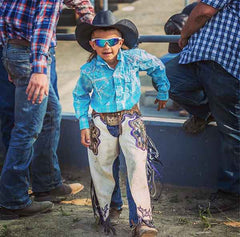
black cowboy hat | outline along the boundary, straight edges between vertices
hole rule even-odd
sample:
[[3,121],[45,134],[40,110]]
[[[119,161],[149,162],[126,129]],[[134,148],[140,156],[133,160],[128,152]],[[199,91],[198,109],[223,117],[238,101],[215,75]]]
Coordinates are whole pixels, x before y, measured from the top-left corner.
[[76,28],[75,33],[77,41],[80,45],[82,47],[86,50],[90,52],[94,51],[93,50],[89,43],[93,31],[100,28],[112,28],[116,29],[120,31],[124,40],[124,44],[129,48],[133,48],[137,43],[138,37],[138,32],[137,28],[134,23],[127,19],[124,19],[117,21],[111,11],[107,10],[108,11],[101,11],[97,13],[93,20],[92,24],[91,24],[84,22],[79,23]]
[[[175,14],[169,18],[164,27],[165,33],[168,35],[180,35],[183,27],[185,24],[188,18],[188,15],[181,13],[177,14]],[[169,43],[168,53],[177,53],[181,52],[181,48],[178,45],[178,43]]]
[[193,3],[188,5],[183,9],[181,13],[185,14],[189,16],[191,12],[196,6],[197,5],[199,4],[196,2]]

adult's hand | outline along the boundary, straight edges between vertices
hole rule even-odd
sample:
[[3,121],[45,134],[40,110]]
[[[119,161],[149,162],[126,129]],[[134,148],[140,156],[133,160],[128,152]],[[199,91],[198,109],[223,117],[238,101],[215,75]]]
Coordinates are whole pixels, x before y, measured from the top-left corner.
[[33,73],[31,76],[26,92],[28,96],[28,100],[32,100],[32,102],[34,105],[38,97],[39,98],[38,101],[39,105],[42,102],[44,95],[48,96],[49,86],[49,82],[46,74],[37,73]]
[[178,42],[179,47],[182,49],[188,44],[188,38],[183,38],[181,37]]

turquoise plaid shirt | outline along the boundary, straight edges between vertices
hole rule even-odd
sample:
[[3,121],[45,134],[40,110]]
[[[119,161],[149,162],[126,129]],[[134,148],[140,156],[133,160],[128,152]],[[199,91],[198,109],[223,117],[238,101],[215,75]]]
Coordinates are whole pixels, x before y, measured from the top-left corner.
[[131,109],[134,105],[138,103],[141,95],[141,87],[139,75],[139,71],[146,71],[149,76],[152,77],[158,88],[157,100],[167,100],[168,98],[169,82],[166,76],[165,67],[161,61],[161,60],[141,49],[132,49],[128,50],[120,50],[117,57],[118,63],[115,69],[111,68],[99,55],[91,61],[85,64],[81,68],[81,75],[73,92],[74,106],[75,112],[80,124],[80,129],[89,128],[88,117],[89,105],[97,112],[104,113],[114,112]]

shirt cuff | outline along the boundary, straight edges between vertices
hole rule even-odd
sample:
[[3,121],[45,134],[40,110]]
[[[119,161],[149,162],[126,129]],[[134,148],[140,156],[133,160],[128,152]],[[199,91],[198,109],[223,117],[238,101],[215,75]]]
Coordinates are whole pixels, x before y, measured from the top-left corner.
[[162,100],[165,101],[169,99],[169,95],[168,92],[164,93],[159,93],[158,91],[157,98],[158,100]]
[[47,57],[44,55],[39,55],[35,57],[33,57],[32,68],[32,72],[34,73],[38,73],[47,74]]
[[79,121],[80,129],[80,130],[89,128],[89,126],[88,117],[83,116],[85,117],[81,117]]

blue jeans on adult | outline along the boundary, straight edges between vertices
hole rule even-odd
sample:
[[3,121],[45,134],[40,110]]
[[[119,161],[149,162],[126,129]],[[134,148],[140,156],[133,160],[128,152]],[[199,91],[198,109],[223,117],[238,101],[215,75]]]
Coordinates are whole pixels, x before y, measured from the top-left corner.
[[[1,129],[2,139],[3,143],[7,150],[9,143],[11,131],[14,125],[14,111],[15,91],[15,85],[9,82],[7,72],[4,67],[1,60],[0,61],[0,109]],[[1,45],[0,46],[0,60],[2,57],[2,51],[3,49]]]
[[169,61],[173,59],[174,58],[180,54],[178,53],[168,53],[160,57],[160,59],[164,65]]
[[170,97],[185,108],[189,113],[200,118],[205,119],[210,115],[210,110],[216,121],[221,137],[221,147],[220,168],[218,180],[218,188],[223,191],[235,193],[240,193],[240,94],[239,90],[240,86],[240,81],[229,73],[214,61],[203,61],[186,64],[178,64],[179,56],[166,63],[166,72],[171,85],[170,92]]
[[[10,139],[11,131],[14,125],[14,113],[15,91],[15,85],[8,80],[8,77],[7,72],[3,65],[2,60],[0,60],[0,110],[1,129],[2,141],[7,151],[8,148]],[[51,71],[50,80],[57,97],[59,98],[57,86],[56,60],[55,59],[55,48],[51,47],[49,51],[51,56]],[[0,59],[2,58],[2,47],[0,44]]]
[[[53,189],[61,184],[61,175],[56,154],[59,136],[61,107],[51,84],[49,90],[49,95],[44,98],[41,104],[33,104],[27,100],[26,89],[31,75],[30,54],[30,47],[10,44],[3,48],[3,62],[5,67],[13,80],[15,87],[15,108],[14,127],[12,130],[10,142],[4,165],[2,170],[0,182],[0,206],[10,209],[20,209],[30,205],[31,201],[28,194],[29,178],[29,166],[32,161],[32,186],[34,192],[44,192]],[[51,148],[48,154],[44,153],[40,148],[34,152],[33,145],[37,139],[44,144],[50,144]]]
[[51,62],[50,77],[50,81],[56,95],[59,100],[58,88],[57,81],[58,77],[57,79],[56,65],[55,48],[56,47],[50,47],[49,52],[50,52]]

